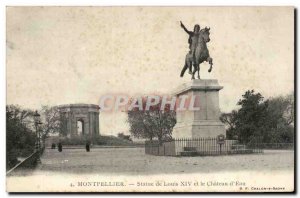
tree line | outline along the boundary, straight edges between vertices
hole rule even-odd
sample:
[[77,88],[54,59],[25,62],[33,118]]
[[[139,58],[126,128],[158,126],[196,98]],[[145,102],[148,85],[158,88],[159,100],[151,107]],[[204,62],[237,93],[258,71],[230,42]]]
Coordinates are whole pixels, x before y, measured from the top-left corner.
[[273,97],[266,100],[260,93],[257,93],[253,90],[248,90],[237,103],[240,109],[231,111],[230,113],[223,113],[219,119],[227,126],[226,134],[228,139],[238,139],[240,142],[248,144],[259,142],[266,143],[293,143],[294,141],[294,94],[291,94],[284,96]]
[[[248,90],[237,103],[239,108],[229,113],[222,113],[220,119],[226,126],[227,139],[238,139],[241,143],[248,144],[260,142],[265,143],[292,143],[294,140],[294,95],[290,94],[286,96],[281,96],[270,98],[266,100],[264,98],[260,93],[257,93],[253,90]],[[161,143],[168,140],[172,139],[172,130],[176,123],[176,112],[168,108],[168,105],[165,110],[160,110],[161,100],[159,103],[148,110],[140,110],[137,108],[127,111],[129,127],[130,132],[133,137],[151,140],[156,139]],[[143,100],[143,105],[146,106],[146,96]]]
[[[36,129],[34,123],[34,111],[30,109],[24,108],[17,105],[6,105],[6,166],[8,170],[18,163],[18,157],[27,157],[34,152],[37,139]],[[50,133],[56,133],[60,131],[61,125],[59,113],[56,107],[43,106],[40,112],[42,125],[38,125],[38,133],[40,134],[41,142],[44,142]]]
[[[227,139],[237,139],[242,143],[249,144],[257,142],[270,143],[290,143],[294,142],[294,116],[295,112],[294,99],[294,94],[266,99],[259,93],[257,93],[253,90],[249,90],[244,93],[241,98],[237,103],[238,109],[234,110],[229,113],[222,113],[220,119],[226,126],[226,133]],[[18,163],[18,157],[26,157],[34,151],[36,139],[36,132],[34,127],[33,110],[28,109],[15,105],[6,105],[6,155],[7,159],[6,164],[8,169],[12,167]],[[172,130],[176,123],[176,112],[167,105],[161,110],[161,101],[156,105],[152,106],[148,111],[145,110],[141,111],[138,107],[126,112],[128,116],[127,121],[129,125],[129,132],[133,137],[147,139],[151,140],[156,139],[161,143],[172,139]],[[52,133],[57,133],[64,135],[66,131],[57,107],[43,106],[40,112],[42,124],[39,127],[39,131],[42,142]],[[120,133],[118,138],[130,140],[130,137]],[[146,105],[146,100],[144,97],[142,105]]]

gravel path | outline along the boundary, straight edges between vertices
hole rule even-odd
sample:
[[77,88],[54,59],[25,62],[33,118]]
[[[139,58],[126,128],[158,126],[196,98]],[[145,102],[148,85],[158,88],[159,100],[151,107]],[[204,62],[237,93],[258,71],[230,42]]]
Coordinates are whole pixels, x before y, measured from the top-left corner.
[[241,171],[257,170],[261,171],[266,170],[270,171],[281,170],[294,170],[294,152],[289,150],[285,151],[266,151],[262,154],[238,155],[222,156],[200,157],[174,157],[158,156],[144,155],[144,148],[105,148],[101,149],[92,149],[91,152],[87,152],[83,149],[65,149],[60,153],[56,150],[46,149],[41,159],[42,164],[33,172],[37,174],[46,171],[54,171],[59,172],[81,174],[79,173],[123,174],[137,175],[150,174],[159,174],[163,173],[167,174],[182,173],[206,173],[222,171],[222,172]]

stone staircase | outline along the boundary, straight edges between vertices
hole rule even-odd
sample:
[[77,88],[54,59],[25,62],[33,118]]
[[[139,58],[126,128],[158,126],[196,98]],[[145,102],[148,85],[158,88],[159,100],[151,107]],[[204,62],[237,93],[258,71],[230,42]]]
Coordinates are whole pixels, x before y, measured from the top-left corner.
[[183,156],[197,156],[198,154],[197,149],[196,151],[196,147],[184,147],[182,152],[180,152],[180,155]]
[[246,145],[238,143],[239,142],[226,142],[225,146],[224,143],[220,152],[219,145],[217,144],[207,144],[203,146],[197,147],[197,145],[193,146],[189,145],[182,147],[182,151],[179,152],[179,156],[187,156],[185,157],[192,156],[206,156],[221,155],[240,154],[242,154],[261,153],[263,151],[252,149],[247,148]]
[[231,149],[236,150],[246,150],[246,146],[241,144],[233,144],[231,147]]

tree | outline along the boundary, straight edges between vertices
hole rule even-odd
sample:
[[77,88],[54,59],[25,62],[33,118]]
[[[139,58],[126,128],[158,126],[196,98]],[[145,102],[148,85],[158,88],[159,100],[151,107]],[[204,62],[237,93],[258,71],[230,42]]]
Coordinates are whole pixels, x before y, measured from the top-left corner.
[[236,139],[234,138],[238,135],[236,129],[235,131],[237,119],[237,112],[238,111],[234,110],[230,113],[222,113],[220,117],[221,122],[222,122],[228,126],[226,127],[228,127],[226,131],[227,131],[227,135],[226,133],[227,138],[232,139]]
[[294,98],[293,94],[290,94],[286,96],[282,96],[271,98],[269,100],[269,109],[268,107],[269,112],[276,120],[280,120],[280,122],[279,124],[289,125],[293,125],[294,123]]
[[42,118],[41,132],[41,136],[42,140],[45,140],[49,135],[50,134],[59,133],[61,128],[61,118],[60,113],[57,107],[42,106],[41,116]]
[[131,110],[128,110],[127,115],[128,113],[128,120],[127,120],[129,124],[130,130],[129,130],[132,135],[137,138],[145,138],[151,140],[154,138],[158,139],[159,143],[172,138],[172,130],[175,124],[176,124],[175,111],[170,109],[170,105],[165,105],[165,109],[161,110],[161,98],[156,105],[152,105],[149,110],[145,110],[147,98],[146,96],[142,101],[143,110],[136,107]]
[[18,161],[17,157],[26,157],[30,155],[34,151],[36,138],[35,133],[31,129],[31,124],[33,120],[32,117],[32,111],[27,109],[22,109],[21,107],[14,105],[7,105],[6,108],[6,163],[7,169],[9,169],[16,165]]
[[130,135],[126,135],[123,133],[118,133],[117,137],[118,135],[118,139],[119,138],[126,140],[132,141]]
[[239,100],[237,104],[241,107],[237,111],[233,111],[230,113],[223,113],[220,118],[221,121],[227,125],[227,135],[230,139],[237,135],[240,141],[244,143],[253,143],[259,141],[266,143],[293,142],[294,133],[294,129],[293,125],[294,121],[294,100],[293,94],[283,97],[276,97],[264,100],[263,96],[259,93],[255,93],[254,90],[249,90],[243,95],[241,100]]
[[265,129],[266,124],[267,120],[266,110],[268,106],[268,101],[264,101],[264,100],[263,96],[259,93],[255,93],[254,90],[250,90],[252,91],[248,91],[243,95],[242,96],[243,98],[239,100],[237,104],[241,106],[237,113],[236,128],[237,134],[240,140],[244,143],[248,143],[252,141],[258,141],[258,139],[261,139],[262,134]]
[[17,120],[18,120],[18,122],[29,127],[29,128],[33,126],[33,117],[34,111],[29,109],[24,109],[17,105],[6,105],[6,111],[8,116],[9,113],[10,118]]
[[286,96],[281,96],[269,99],[268,114],[269,122],[272,134],[272,138],[273,142],[293,142],[294,140],[294,98],[293,94],[290,94]]

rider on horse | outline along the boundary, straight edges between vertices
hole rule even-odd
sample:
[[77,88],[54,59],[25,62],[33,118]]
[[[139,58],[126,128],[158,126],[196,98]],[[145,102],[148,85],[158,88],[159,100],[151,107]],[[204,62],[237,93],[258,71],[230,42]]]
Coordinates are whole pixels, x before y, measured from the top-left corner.
[[[198,43],[198,39],[200,34],[200,25],[196,24],[194,27],[194,31],[190,31],[185,27],[181,21],[180,20],[181,26],[189,36],[188,42],[189,44],[190,52],[189,52],[192,56],[193,63],[197,62],[195,60],[195,51]],[[189,71],[190,69],[190,74],[192,69],[192,68],[190,65]]]
[[[210,57],[208,48],[207,47],[207,43],[210,42],[210,28],[205,27],[204,29],[200,30],[200,27],[197,23],[194,27],[194,31],[188,31],[182,23],[180,20],[181,24],[181,27],[189,34],[189,38],[190,50],[187,54],[185,59],[185,63],[180,75],[182,78],[185,72],[189,67],[189,73],[192,74],[192,79],[195,79],[195,73],[198,72],[198,79],[200,79],[200,65],[204,62],[208,62],[210,65],[208,72],[211,72],[213,63],[213,59]],[[194,68],[193,72],[192,70],[192,65]]]

